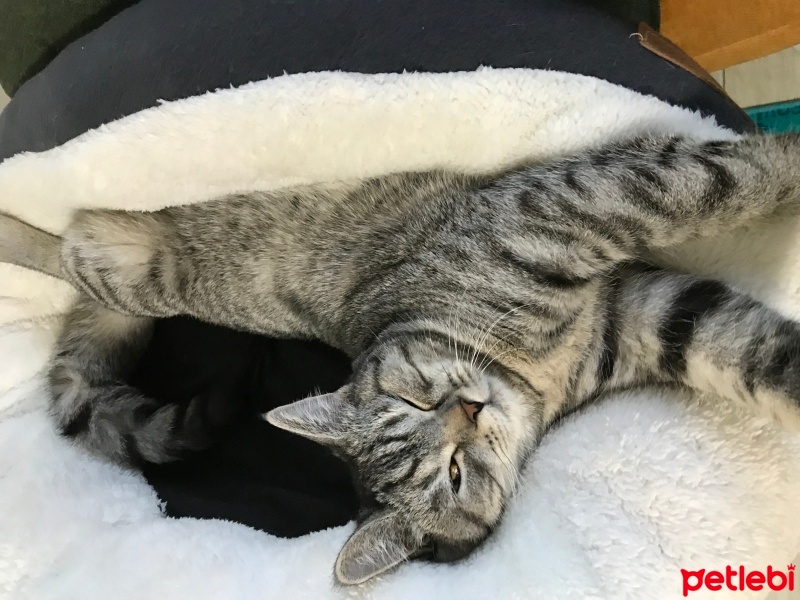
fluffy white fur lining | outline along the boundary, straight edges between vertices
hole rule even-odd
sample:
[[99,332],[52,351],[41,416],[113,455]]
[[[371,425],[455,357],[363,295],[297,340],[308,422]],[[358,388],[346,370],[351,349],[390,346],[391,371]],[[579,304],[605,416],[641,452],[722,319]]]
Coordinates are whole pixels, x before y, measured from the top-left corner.
[[[549,435],[531,465],[501,529],[473,558],[454,567],[414,563],[355,591],[333,588],[330,569],[350,526],[284,541],[230,522],[162,519],[156,496],[140,477],[86,457],[57,437],[47,420],[40,372],[49,353],[58,317],[72,297],[67,285],[23,269],[0,264],[0,593],[9,598],[156,599],[279,598],[624,598],[681,597],[681,569],[785,566],[800,550],[800,436],[790,414],[777,419],[707,398],[687,399],[674,391],[643,391],[617,396],[588,409]],[[19,155],[0,164],[0,208],[48,230],[61,231],[75,207],[106,207],[147,210],[210,199],[223,193],[437,167],[489,172],[529,158],[545,158],[643,132],[679,132],[705,138],[732,137],[712,120],[592,78],[545,71],[484,69],[471,73],[378,75],[327,73],[287,76],[158,106],[104,126],[49,152]],[[664,259],[678,266],[734,282],[788,314],[800,317],[800,221],[791,218],[691,244]]]

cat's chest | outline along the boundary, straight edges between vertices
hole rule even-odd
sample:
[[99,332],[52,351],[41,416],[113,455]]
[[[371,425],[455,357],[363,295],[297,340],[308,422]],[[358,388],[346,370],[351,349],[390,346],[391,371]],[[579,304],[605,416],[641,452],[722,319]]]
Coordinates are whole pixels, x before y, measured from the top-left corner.
[[545,420],[547,421],[558,413],[574,392],[585,362],[590,360],[599,317],[596,313],[596,303],[589,303],[579,316],[562,329],[554,340],[551,334],[543,334],[541,328],[531,327],[526,333],[528,339],[525,345],[501,358],[503,362],[526,380],[532,387],[540,392],[545,401]]
[[506,365],[526,380],[531,387],[539,392],[544,402],[544,413],[545,421],[549,421],[567,401],[578,353],[565,348],[563,351],[555,353],[551,358],[533,360],[523,355],[504,361]]

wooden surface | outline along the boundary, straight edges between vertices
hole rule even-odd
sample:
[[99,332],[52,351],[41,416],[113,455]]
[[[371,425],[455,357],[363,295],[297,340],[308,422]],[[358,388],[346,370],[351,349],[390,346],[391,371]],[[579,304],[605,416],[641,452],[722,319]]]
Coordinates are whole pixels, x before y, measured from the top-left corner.
[[661,0],[661,33],[681,47],[708,71],[717,71],[800,44],[800,0]]

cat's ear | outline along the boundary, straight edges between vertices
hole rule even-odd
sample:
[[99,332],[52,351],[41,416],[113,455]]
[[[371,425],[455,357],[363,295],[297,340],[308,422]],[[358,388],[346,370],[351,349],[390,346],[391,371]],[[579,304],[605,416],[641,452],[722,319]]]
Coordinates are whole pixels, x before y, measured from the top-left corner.
[[328,446],[342,446],[349,430],[349,423],[352,417],[353,406],[350,401],[350,385],[341,388],[335,392],[312,397],[297,401],[291,404],[275,408],[263,415],[268,422],[277,427]]
[[413,534],[410,527],[397,512],[383,512],[359,525],[347,541],[338,556],[334,571],[336,580],[343,585],[352,585],[359,584],[396,566],[416,553],[422,546]]

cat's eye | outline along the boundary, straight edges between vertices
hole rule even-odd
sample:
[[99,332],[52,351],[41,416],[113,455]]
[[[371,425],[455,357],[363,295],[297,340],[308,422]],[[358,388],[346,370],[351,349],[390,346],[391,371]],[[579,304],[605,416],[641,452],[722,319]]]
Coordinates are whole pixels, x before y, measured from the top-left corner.
[[428,411],[432,409],[430,407],[424,406],[403,396],[397,396],[401,401],[415,409],[422,411]]
[[449,475],[454,492],[458,493],[460,487],[461,479],[461,474],[460,469],[455,459],[455,454],[451,459],[449,467]]

